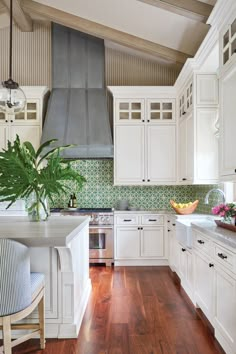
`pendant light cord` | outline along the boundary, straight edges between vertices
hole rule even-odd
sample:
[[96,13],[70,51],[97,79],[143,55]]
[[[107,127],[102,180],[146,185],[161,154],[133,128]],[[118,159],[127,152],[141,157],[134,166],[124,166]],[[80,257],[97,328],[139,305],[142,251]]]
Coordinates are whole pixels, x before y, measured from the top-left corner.
[[13,7],[12,0],[10,0],[10,31],[9,48],[9,79],[12,79],[12,34],[13,18]]

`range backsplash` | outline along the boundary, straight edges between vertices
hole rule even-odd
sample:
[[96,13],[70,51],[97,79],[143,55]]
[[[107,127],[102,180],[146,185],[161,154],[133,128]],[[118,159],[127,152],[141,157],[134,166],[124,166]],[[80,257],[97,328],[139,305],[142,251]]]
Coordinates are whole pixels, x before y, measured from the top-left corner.
[[55,197],[53,207],[67,207],[70,195],[70,194],[75,193],[77,198],[78,207],[88,208],[91,207],[116,207],[117,201],[120,199],[129,199],[130,206],[140,208],[144,210],[151,209],[171,209],[169,202],[171,198],[181,203],[192,201],[199,199],[200,201],[197,211],[202,212],[209,212],[211,209],[211,204],[215,201],[211,200],[209,206],[204,205],[204,198],[208,190],[215,187],[211,185],[165,186],[113,186],[113,160],[81,160],[73,163],[75,169],[79,171],[79,173],[86,177],[87,181],[81,190],[76,190],[75,184],[69,182],[70,192],[66,195],[59,197]]

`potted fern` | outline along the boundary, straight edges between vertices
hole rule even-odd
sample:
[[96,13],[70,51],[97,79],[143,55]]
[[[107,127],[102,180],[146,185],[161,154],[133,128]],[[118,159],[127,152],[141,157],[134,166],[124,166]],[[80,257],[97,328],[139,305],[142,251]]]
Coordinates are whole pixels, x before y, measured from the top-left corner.
[[9,202],[7,209],[18,199],[24,199],[28,200],[28,212],[31,220],[35,221],[46,220],[49,215],[46,200],[53,201],[53,196],[68,192],[69,188],[65,182],[68,181],[75,181],[80,189],[86,179],[71,167],[72,160],[66,160],[60,156],[60,152],[64,149],[71,147],[71,145],[53,148],[51,151],[44,153],[45,149],[58,140],[52,139],[42,144],[36,151],[30,142],[21,143],[18,135],[13,143],[8,141],[7,149],[0,152],[0,202],[5,201]]

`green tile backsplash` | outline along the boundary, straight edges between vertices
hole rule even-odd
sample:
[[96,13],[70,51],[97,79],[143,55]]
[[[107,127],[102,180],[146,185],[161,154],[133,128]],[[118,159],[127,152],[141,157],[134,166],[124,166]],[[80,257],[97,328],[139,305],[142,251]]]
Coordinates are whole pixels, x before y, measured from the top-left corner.
[[191,185],[185,186],[113,186],[113,160],[81,160],[81,161],[73,163],[76,170],[87,178],[87,182],[80,191],[76,190],[75,185],[69,181],[70,190],[71,192],[60,197],[55,197],[54,203],[53,207],[67,207],[68,202],[70,195],[75,192],[78,203],[78,207],[115,207],[118,200],[121,199],[128,199],[131,207],[138,207],[145,210],[150,209],[170,209],[169,200],[173,199],[181,203],[192,201],[196,199],[200,199],[200,202],[197,211],[204,212],[209,212],[211,207],[203,205],[204,198],[208,190],[214,187],[212,185],[202,186]]

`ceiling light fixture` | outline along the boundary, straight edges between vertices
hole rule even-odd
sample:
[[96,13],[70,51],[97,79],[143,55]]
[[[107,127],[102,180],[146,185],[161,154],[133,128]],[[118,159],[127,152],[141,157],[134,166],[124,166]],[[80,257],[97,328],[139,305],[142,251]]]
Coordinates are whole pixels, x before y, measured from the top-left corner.
[[13,16],[13,7],[12,0],[10,0],[10,21],[9,56],[9,78],[7,81],[3,81],[0,87],[0,111],[4,112],[13,113],[13,114],[21,112],[24,108],[26,103],[26,99],[25,95],[23,91],[19,86],[19,84],[12,79],[12,38]]

